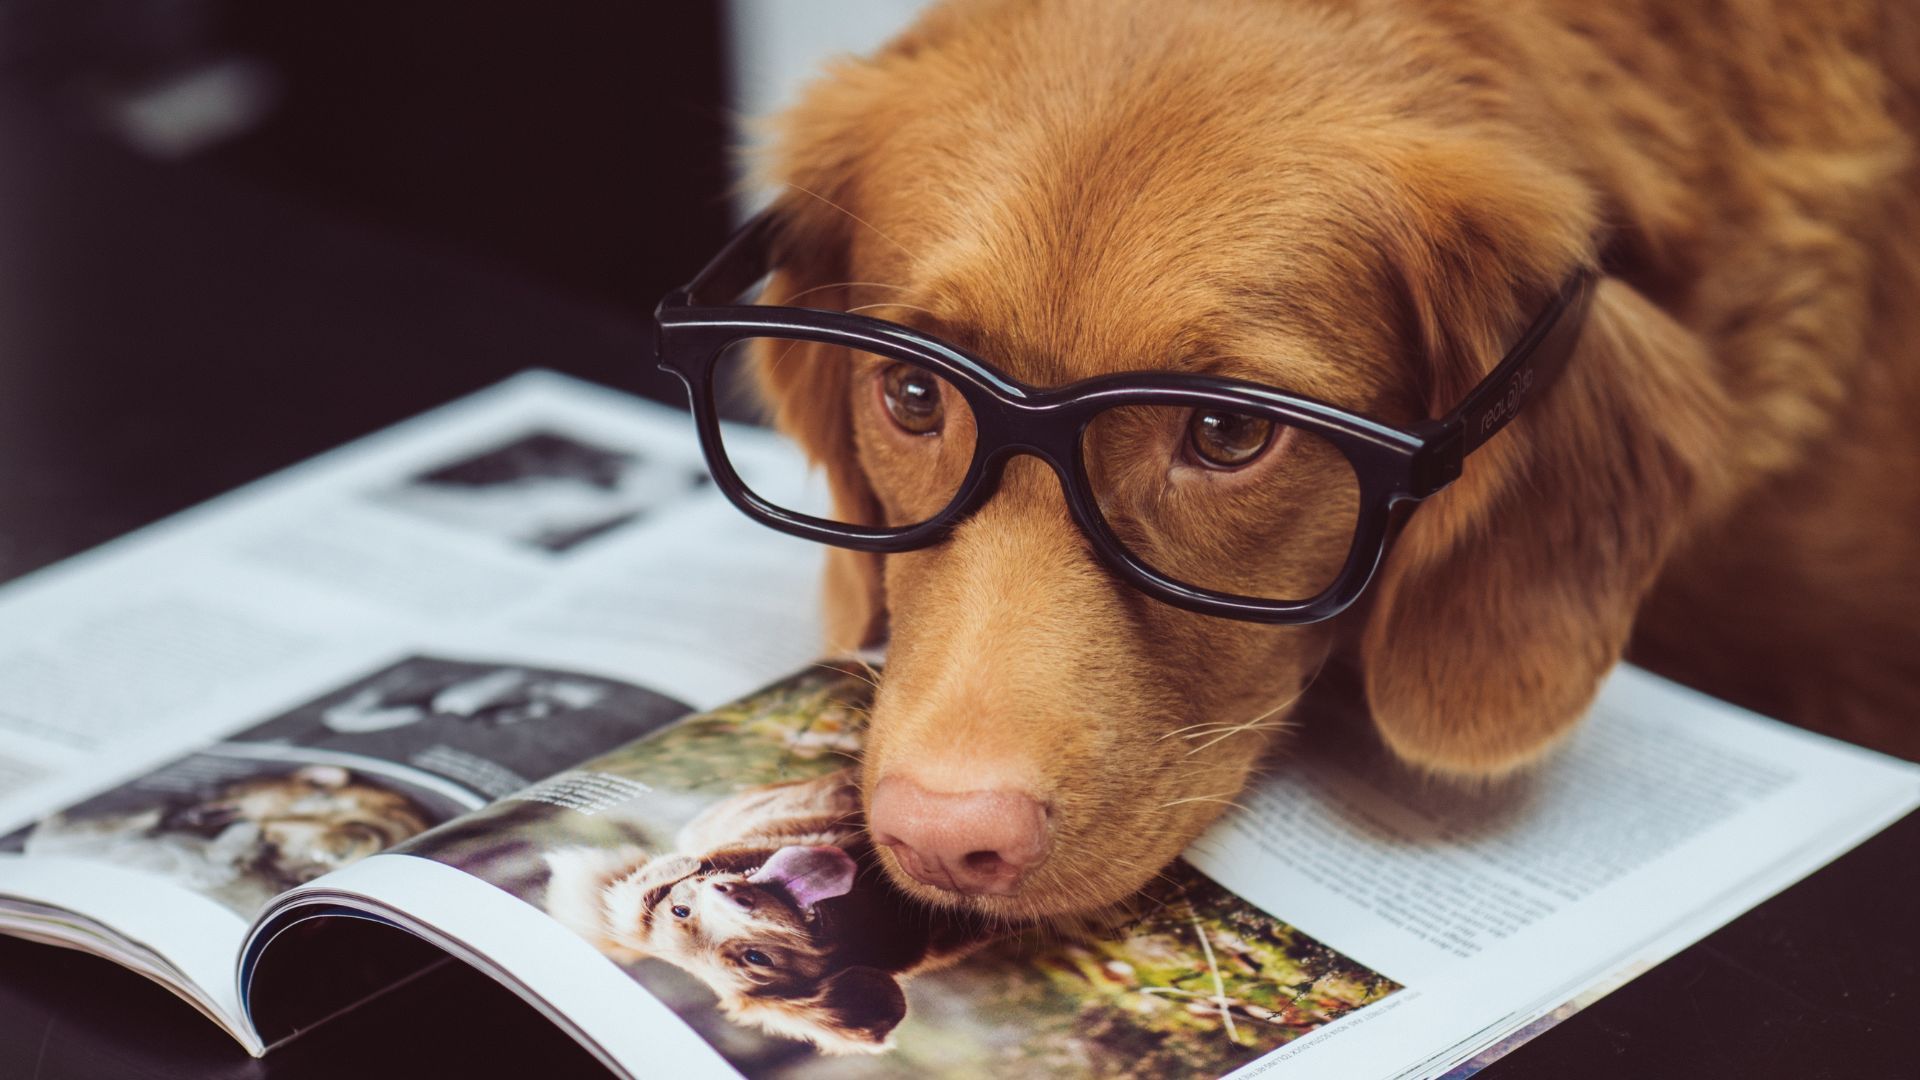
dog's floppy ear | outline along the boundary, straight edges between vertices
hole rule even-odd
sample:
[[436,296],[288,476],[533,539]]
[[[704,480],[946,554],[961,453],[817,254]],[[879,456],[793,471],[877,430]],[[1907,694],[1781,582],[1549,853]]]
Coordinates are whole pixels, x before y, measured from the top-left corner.
[[[844,59],[824,78],[811,85],[798,103],[769,125],[773,143],[756,164],[761,181],[781,190],[772,207],[780,225],[774,242],[774,271],[761,302],[844,310],[853,305],[847,284],[855,243],[875,237],[859,208],[864,152],[891,121],[880,114],[899,103],[887,71],[889,58],[911,51],[924,29],[905,34],[873,61]],[[815,344],[762,342],[754,359],[759,385],[777,427],[802,445],[812,462],[825,470],[836,520],[874,524],[881,522],[879,504],[855,457],[846,364],[836,361],[831,347]],[[880,643],[886,632],[880,556],[831,547],[826,554],[824,609],[828,650],[846,651]]]
[[[879,505],[855,454],[847,364],[828,355],[833,348],[822,344],[764,341],[756,344],[755,366],[761,391],[771,407],[775,426],[800,444],[812,462],[826,474],[835,520],[871,524],[881,522]],[[823,591],[826,645],[829,651],[850,651],[877,644],[885,637],[885,605],[879,555],[828,547]],[[806,265],[821,256],[790,259],[774,276],[762,298],[774,305],[805,291],[808,306],[845,308],[843,290],[819,288],[842,278]]]
[[877,968],[858,966],[836,971],[823,981],[814,995],[804,998],[738,998],[724,1004],[735,1020],[753,1023],[774,1034],[804,1040],[829,1053],[876,1053],[890,1048],[892,1032],[907,1015],[907,1001],[898,978]]
[[[1676,542],[1716,499],[1730,410],[1700,341],[1623,281],[1601,280],[1577,348],[1559,381],[1530,401],[1512,424],[1469,458],[1461,478],[1418,509],[1397,539],[1376,588],[1359,646],[1369,704],[1382,739],[1403,759],[1433,772],[1463,776],[1495,776],[1538,758],[1586,712],[1602,678],[1622,655],[1636,612]],[[1439,245],[1401,258],[1420,362],[1427,365],[1431,416],[1450,410],[1487,371],[1564,272],[1591,259],[1578,195],[1508,172],[1496,181],[1478,176],[1470,159],[1436,164],[1426,161],[1424,177],[1446,188],[1419,227]],[[1479,198],[1481,178],[1499,184],[1501,195]]]
[[815,1003],[820,1015],[837,1037],[838,1045],[820,1044],[823,1048],[839,1051],[879,1051],[888,1046],[892,1032],[906,1016],[907,1004],[902,986],[894,976],[872,967],[852,967],[836,973],[824,985]]

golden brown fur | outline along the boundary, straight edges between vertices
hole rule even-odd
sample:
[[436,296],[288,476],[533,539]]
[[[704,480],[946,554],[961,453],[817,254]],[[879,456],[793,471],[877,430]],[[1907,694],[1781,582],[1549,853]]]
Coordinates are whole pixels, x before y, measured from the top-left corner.
[[[1409,762],[1446,775],[1492,776],[1533,761],[1567,731],[1632,639],[1636,659],[1736,702],[1910,754],[1920,752],[1920,543],[1920,191],[1913,160],[1920,86],[1920,9],[1905,0],[1796,0],[1594,4],[1579,0],[960,0],[937,7],[875,58],[842,62],[780,120],[769,172],[784,187],[781,268],[768,298],[865,311],[929,328],[1040,386],[1143,367],[1203,370],[1267,381],[1404,424],[1456,404],[1568,272],[1593,264],[1607,273],[1568,373],[1406,524],[1366,601],[1330,625],[1279,629],[1191,615],[1137,596],[1105,574],[1068,518],[1056,480],[1031,458],[1015,463],[997,497],[940,547],[886,559],[835,551],[825,593],[831,634],[844,646],[890,637],[890,662],[873,714],[865,783],[910,763],[918,775],[1011,777],[1052,809],[1056,851],[1016,897],[964,901],[997,914],[1052,914],[1118,899],[1179,851],[1235,794],[1302,686],[1335,653],[1357,661],[1381,738]],[[768,364],[763,375],[779,421],[826,466],[840,510],[878,520],[873,434],[854,421],[863,401],[804,363]],[[895,876],[927,899],[961,902]]]

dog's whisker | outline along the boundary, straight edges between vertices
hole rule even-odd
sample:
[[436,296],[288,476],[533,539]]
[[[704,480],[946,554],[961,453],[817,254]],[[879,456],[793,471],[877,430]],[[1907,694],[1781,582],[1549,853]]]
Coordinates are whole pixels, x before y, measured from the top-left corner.
[[1249,720],[1235,723],[1223,722],[1192,725],[1161,736],[1159,742],[1176,735],[1188,740],[1209,739],[1208,743],[1189,751],[1189,755],[1203,750],[1233,735],[1250,731],[1283,728],[1291,723],[1287,720],[1269,720],[1273,713],[1293,703],[1289,700],[1264,713]]
[[786,186],[811,197],[837,211],[881,237],[896,248],[917,266],[920,260],[906,246],[890,235],[868,221],[832,200],[804,186],[788,180],[784,182]]
[[[860,662],[865,669],[865,673],[849,671],[834,662],[816,661],[809,666],[839,674],[843,674],[864,682],[876,689],[879,685],[877,680],[878,672],[869,664]],[[858,710],[859,707],[837,701],[835,704],[850,710]]]
[[1178,731],[1193,733],[1183,736],[1189,739],[1207,738],[1205,743],[1190,750],[1189,755],[1202,752],[1235,735],[1255,731],[1278,730],[1288,727],[1292,721],[1285,719],[1268,723],[1269,718],[1299,702],[1313,686],[1325,669],[1329,657],[1323,656],[1320,662],[1292,695],[1255,717],[1240,724],[1195,724]]
[[1246,729],[1251,726],[1260,724],[1264,717],[1257,717],[1251,720],[1239,722],[1221,722],[1204,725],[1196,725],[1188,729],[1182,729],[1177,734],[1189,741],[1208,737],[1223,732],[1233,732]]
[[[1156,741],[1164,741],[1169,738],[1184,737],[1189,739],[1205,737],[1210,732],[1222,729],[1237,727],[1246,722],[1206,721],[1177,728],[1162,734]],[[1263,719],[1279,708],[1285,708],[1285,702],[1274,709],[1253,718],[1253,722]]]
[[1257,720],[1234,726],[1220,733],[1204,743],[1188,751],[1189,756],[1205,751],[1221,742],[1240,734],[1262,731],[1281,730],[1291,727],[1291,721],[1283,719],[1267,721]]
[[1210,721],[1189,725],[1168,731],[1159,737],[1156,741],[1163,741],[1197,729],[1230,726],[1224,722]]
[[1173,800],[1162,804],[1159,808],[1163,810],[1181,805],[1204,802],[1215,803],[1238,809],[1244,812],[1250,812],[1245,805],[1222,795],[1200,795]]
[[929,315],[938,315],[930,309],[922,306],[900,302],[876,302],[847,308],[847,313],[858,313],[879,308],[902,308],[922,312]]
[[777,371],[795,351],[805,343],[798,340],[791,340],[786,343],[786,347],[776,356],[771,360],[767,366],[769,372]]
[[908,287],[896,284],[866,281],[842,281],[832,283],[812,286],[781,298],[781,304],[790,305],[801,298],[811,294],[838,288],[880,288],[907,291]]

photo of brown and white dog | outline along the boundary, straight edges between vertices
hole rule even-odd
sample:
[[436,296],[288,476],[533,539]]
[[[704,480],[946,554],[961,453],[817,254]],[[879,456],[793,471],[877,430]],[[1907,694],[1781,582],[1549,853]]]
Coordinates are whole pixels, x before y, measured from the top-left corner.
[[231,781],[194,796],[164,795],[158,786],[144,793],[117,791],[104,795],[105,809],[84,805],[47,817],[23,833],[19,844],[26,855],[86,858],[156,875],[216,900],[249,919],[280,893],[392,846],[427,829],[434,822],[427,810],[404,793],[341,766],[272,764],[253,777]]
[[[1044,464],[1017,458],[991,500],[935,547],[887,557],[833,549],[825,584],[826,621],[836,646],[888,645],[860,779],[881,867],[926,903],[997,918],[1046,918],[1118,902],[1178,854],[1237,796],[1305,688],[1330,660],[1357,670],[1379,739],[1416,770],[1479,782],[1525,768],[1566,737],[1622,654],[1736,704],[1899,753],[1920,753],[1920,299],[1920,7],[1906,0],[1627,5],[1565,0],[956,0],[938,5],[876,55],[839,62],[776,121],[764,165],[781,231],[766,301],[863,312],[938,334],[1034,387],[1141,369],[1214,373],[1286,388],[1402,426],[1442,414],[1481,378],[1560,283],[1582,267],[1602,274],[1580,344],[1563,378],[1467,463],[1464,477],[1406,518],[1367,597],[1330,623],[1278,628],[1188,613],[1137,595],[1098,564]],[[902,442],[872,390],[809,344],[760,361],[769,412],[827,473],[839,520],[887,523],[915,493]],[[1131,474],[1190,484],[1174,429],[1117,450]],[[1272,514],[1298,513],[1317,493],[1271,468]]]
[[995,937],[967,917],[938,913],[904,896],[879,871],[861,829],[858,788],[848,770],[819,778],[750,790],[711,806],[679,833],[675,853],[651,854],[636,847],[562,849],[545,855],[550,874],[544,903],[549,913],[614,959],[628,963],[648,956],[674,965],[710,987],[728,1018],[835,1053],[876,1052],[889,1048],[891,1033],[908,1014],[903,979],[960,958]]

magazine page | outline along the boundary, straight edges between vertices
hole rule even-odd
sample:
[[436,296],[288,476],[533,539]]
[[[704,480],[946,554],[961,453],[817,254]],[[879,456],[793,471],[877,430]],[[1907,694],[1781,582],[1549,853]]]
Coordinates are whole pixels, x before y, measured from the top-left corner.
[[587,672],[446,655],[413,655],[387,663],[287,711],[0,838],[0,928],[101,953],[169,983],[258,1053],[261,1046],[242,1022],[232,971],[249,923],[278,894],[460,817],[532,782],[627,742],[689,711],[684,703],[640,687]]
[[[357,442],[0,589],[0,831],[7,831],[398,656],[431,652],[449,634],[485,631],[586,663],[695,706],[717,705],[806,660],[819,651],[814,609],[820,551],[743,521],[707,479],[686,415],[671,408],[537,371]],[[804,502],[814,497],[803,461],[770,433],[746,429],[728,440],[753,485]]]
[[869,675],[852,665],[805,672],[742,701],[689,718],[279,900],[251,934],[246,965],[267,964],[275,940],[312,905],[371,913],[442,944],[517,990],[625,1075],[656,1075],[662,1055],[755,1076],[1433,1075],[1472,1058],[1587,991],[1676,949],[1834,856],[1920,800],[1920,770],[1760,719],[1625,668],[1608,685],[1585,731],[1532,780],[1472,794],[1407,777],[1383,760],[1339,700],[1315,702],[1306,738],[1227,817],[1125,909],[1077,926],[995,926],[909,902],[887,882],[863,836],[851,771],[859,752]]
[[[565,1023],[628,1075],[653,1075],[660,1045],[683,1045],[689,1027],[712,1056],[749,1075],[976,1075],[1009,1068],[1017,1075],[1186,1075],[1227,1072],[1290,1040],[1392,996],[1400,986],[1224,890],[1186,866],[1175,866],[1134,905],[1072,941],[1054,929],[993,926],[921,908],[889,885],[864,839],[849,771],[858,752],[867,684],[863,671],[814,668],[737,703],[688,719],[429,834],[280,900],[247,949],[251,965],[304,903],[364,903],[466,951]],[[476,893],[517,898],[516,909],[475,922]],[[1224,989],[1242,1004],[1225,1019],[1236,1034],[1225,1039],[1211,1004]],[[548,927],[537,950],[525,948],[535,923]],[[556,947],[553,930],[565,927],[567,948]]]
[[[1326,1075],[1432,1076],[1473,1057],[1517,1029],[1571,1009],[1657,963],[1834,858],[1920,804],[1920,768],[1760,717],[1623,665],[1609,679],[1590,715],[1564,747],[1535,771],[1478,792],[1411,777],[1364,740],[1323,739],[1242,798],[1245,809],[1229,814],[1189,850],[1188,859],[1231,890],[1313,928],[1332,946],[1391,973],[1409,988],[1373,1026],[1322,1032],[1260,1064],[1262,1072],[1298,1058]],[[1352,723],[1319,725],[1321,733],[1355,731]]]
[[[493,800],[700,706],[727,700],[812,657],[818,552],[742,519],[706,480],[683,413],[538,372],[353,445],[0,590],[0,854],[0,931],[92,949],[168,982],[206,1012],[238,1026],[231,970],[248,922],[271,896]],[[806,484],[804,467],[770,435],[742,432],[743,464],[766,486]]]

